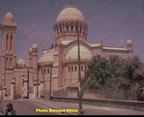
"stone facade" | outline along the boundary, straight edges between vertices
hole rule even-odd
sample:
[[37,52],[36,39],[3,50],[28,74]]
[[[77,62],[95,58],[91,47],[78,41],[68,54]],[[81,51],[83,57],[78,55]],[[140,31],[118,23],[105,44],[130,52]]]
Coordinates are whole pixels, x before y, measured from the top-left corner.
[[[80,11],[76,6],[68,5],[63,8],[58,17],[54,26],[55,39],[48,50],[44,49],[38,61],[38,48],[37,44],[33,44],[33,45],[29,50],[29,65],[26,65],[24,60],[20,59],[16,62],[16,33],[17,25],[14,19],[14,16],[9,12],[6,14],[2,23],[0,26],[2,33],[2,53],[0,57],[0,88],[1,86],[0,93],[0,98],[2,94],[13,99],[15,94],[15,98],[21,97],[25,97],[28,92],[34,97],[41,96],[37,93],[45,94],[43,93],[49,93],[50,89],[50,84],[52,92],[69,87],[78,87],[78,63],[77,58],[78,54],[77,41],[78,35],[79,33],[80,45],[80,49],[81,71],[82,79],[84,76],[84,72],[88,69],[87,65],[93,56],[100,55],[107,58],[111,55],[119,56],[125,58],[129,58],[133,56],[133,47],[131,39],[127,41],[127,48],[123,48],[123,41],[120,47],[112,47],[104,46],[102,41],[98,43],[92,44],[88,43],[87,39],[88,31],[88,24]],[[29,91],[26,89],[28,87]],[[3,93],[3,89],[5,90]],[[50,82],[51,79],[51,84]]]

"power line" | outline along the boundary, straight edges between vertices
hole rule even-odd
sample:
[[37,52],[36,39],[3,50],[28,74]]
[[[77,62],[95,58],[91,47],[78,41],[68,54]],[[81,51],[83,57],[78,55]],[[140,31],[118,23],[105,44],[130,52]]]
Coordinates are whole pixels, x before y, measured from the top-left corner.
[[[40,29],[38,27],[40,26],[36,27],[38,28],[35,28],[26,35],[23,37],[26,38],[30,36],[30,35],[38,29]],[[47,16],[51,18],[51,16],[55,13],[51,12],[51,14]],[[40,24],[41,26],[44,22],[45,24],[45,22],[47,19],[46,17],[43,22],[43,23]],[[66,0],[64,0],[63,4],[64,4]],[[56,8],[59,9],[59,8],[60,7]],[[61,7],[61,4],[60,5]],[[57,11],[57,10],[56,9],[56,11]]]
[[118,28],[111,33],[106,37],[103,39],[105,40],[112,36],[114,34],[127,25],[134,19],[144,11],[141,10],[138,12],[132,17],[130,19],[124,23]]
[[[35,28],[26,35],[25,34],[23,39],[26,39],[28,37],[34,32],[38,29],[39,25],[37,28]],[[50,17],[55,13],[51,12],[51,14],[46,17],[48,17],[52,18]],[[43,22],[44,24],[46,19],[47,21],[47,18],[45,18]],[[62,2],[63,5],[65,2],[67,0],[64,0],[64,2]],[[62,5],[60,4],[57,9],[60,9],[58,8]],[[43,23],[39,24],[42,25],[42,24]],[[54,6],[53,8],[55,8]],[[24,40],[24,41],[25,41],[26,40]]]
[[88,18],[85,18],[91,20],[92,19],[94,19],[92,18],[101,12],[106,8],[110,7],[112,5],[118,1],[116,0],[114,0],[114,1],[107,5],[103,8],[99,10],[91,16],[88,16]]
[[[34,31],[37,31],[35,29],[38,29],[36,28],[23,37],[25,38],[29,37]],[[105,1],[105,0],[101,2],[95,6],[95,7],[100,5],[104,3]],[[39,15],[39,16],[34,19],[37,20],[37,18],[40,18],[42,14]],[[46,7],[43,11],[42,13],[48,8]],[[91,11],[93,9],[89,9],[91,10],[87,11],[87,13]],[[50,16],[53,15],[53,11],[51,15],[50,13]],[[64,1],[62,4],[64,4],[66,2]],[[29,26],[31,26],[35,23],[33,23]],[[46,20],[43,21],[44,23],[45,21]],[[45,18],[46,19],[47,21],[47,18]],[[58,9],[59,9],[59,8],[58,7]]]
[[[38,43],[38,45],[43,45],[43,44],[47,39],[49,40],[54,39],[53,35],[49,37],[48,36],[43,39],[43,40]],[[48,39],[48,38],[49,38],[50,39]]]
[[[36,16],[30,24],[26,26],[27,28],[26,28],[21,32],[26,32],[24,31],[28,29],[28,26],[30,28],[40,17],[41,19],[41,17],[43,14],[52,3],[54,3],[54,0],[51,0],[50,4],[48,1],[49,4],[41,11],[41,13],[37,16]],[[18,36],[19,38],[19,35]]]
[[103,0],[103,1],[97,4],[93,7],[87,11],[86,12],[85,14],[87,14],[91,11],[99,6],[105,2],[107,0]]

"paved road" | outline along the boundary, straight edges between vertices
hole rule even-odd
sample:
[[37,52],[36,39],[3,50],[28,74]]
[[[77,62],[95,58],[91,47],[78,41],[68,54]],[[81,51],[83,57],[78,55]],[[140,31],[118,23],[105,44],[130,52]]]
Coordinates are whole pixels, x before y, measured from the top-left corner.
[[[144,111],[140,110],[136,110],[132,109],[116,107],[109,106],[107,105],[108,106],[103,106],[93,105],[83,104],[84,115],[144,115]],[[78,109],[79,105],[78,103],[65,102],[53,101],[46,100],[42,99],[35,99],[31,100],[28,101],[34,101],[45,105],[52,106],[59,109],[67,108],[74,109]],[[77,114],[79,113],[75,113],[73,114]]]
[[47,112],[36,112],[36,109],[49,109],[49,108],[43,105],[42,105],[28,101],[24,100],[13,100],[15,101],[9,100],[3,100],[2,102],[4,110],[3,108],[4,111],[6,108],[7,103],[9,103],[9,102],[13,104],[15,111],[16,109],[16,114],[19,115],[61,115],[61,113]]
[[98,106],[94,106],[88,105],[90,106],[86,106],[85,105],[84,110],[87,110],[87,114],[90,115],[144,115],[144,112],[142,111],[135,110],[131,109],[120,108],[116,107],[110,107]]
[[[46,112],[40,113],[36,112],[36,110],[37,108],[42,109],[47,109],[51,108],[49,107],[50,106],[54,106],[58,108],[56,109],[69,108],[73,108],[78,109],[78,104],[74,103],[60,102],[44,100],[39,99],[37,100],[13,100],[15,101],[9,100],[5,100],[3,101],[3,105],[4,109],[6,108],[6,104],[10,102],[13,104],[15,111],[16,109],[16,114],[19,115],[62,115],[62,113],[54,113]],[[85,112],[84,114],[89,115],[144,115],[144,111],[133,110],[131,109],[118,108],[114,107],[102,106],[91,105],[83,104],[83,108]],[[48,106],[45,105],[47,104],[50,105]],[[65,112],[64,114],[66,114]]]

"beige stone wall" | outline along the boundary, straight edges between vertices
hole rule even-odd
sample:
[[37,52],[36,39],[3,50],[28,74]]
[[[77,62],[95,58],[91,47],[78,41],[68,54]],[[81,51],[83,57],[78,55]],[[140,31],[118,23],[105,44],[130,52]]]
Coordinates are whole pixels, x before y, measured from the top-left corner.
[[10,85],[11,87],[11,82],[14,77],[14,73],[13,70],[6,70],[5,75],[5,83],[7,90],[6,88],[6,93],[9,97],[10,95],[11,88]]
[[[78,81],[78,64],[73,64],[71,63],[67,65],[63,68],[63,84],[66,85],[67,85],[76,81]],[[81,64],[81,67],[83,67],[83,71],[81,68],[81,77],[83,78],[84,77],[84,73],[87,68],[87,65],[85,64]],[[76,70],[75,68],[76,66]]]
[[15,72],[14,76],[15,74],[16,86],[16,95],[17,97],[21,97],[21,96],[23,93],[23,84],[24,86],[23,81],[25,79],[27,79],[27,69],[23,68],[17,68],[16,70],[15,68]]

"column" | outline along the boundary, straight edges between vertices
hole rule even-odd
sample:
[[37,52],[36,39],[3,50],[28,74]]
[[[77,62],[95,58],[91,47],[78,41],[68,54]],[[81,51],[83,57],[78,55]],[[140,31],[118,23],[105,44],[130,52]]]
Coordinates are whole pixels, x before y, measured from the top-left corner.
[[2,94],[2,86],[0,86],[0,98],[1,100],[3,95]]
[[15,81],[13,79],[11,82],[11,99],[15,99]]
[[33,93],[33,97],[36,98],[37,96],[37,83],[35,81],[34,84],[33,89],[34,87]]
[[40,98],[41,95],[40,90],[41,90],[40,85],[40,81],[38,84],[38,97]]
[[6,87],[4,87],[3,90],[3,99],[7,98],[6,97]]
[[26,79],[24,79],[24,98],[28,98],[28,80]]
[[42,79],[40,82],[40,94],[43,95],[44,95],[44,84]]

